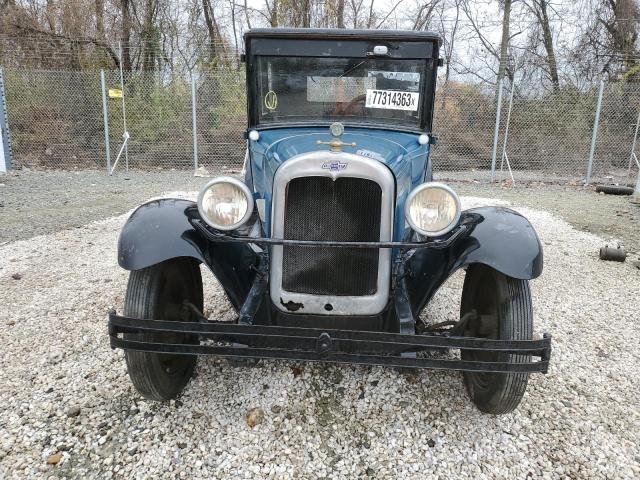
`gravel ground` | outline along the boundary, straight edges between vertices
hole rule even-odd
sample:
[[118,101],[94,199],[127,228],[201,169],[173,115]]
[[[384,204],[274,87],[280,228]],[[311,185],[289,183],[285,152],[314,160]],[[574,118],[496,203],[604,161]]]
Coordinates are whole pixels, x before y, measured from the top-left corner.
[[[143,400],[130,385],[122,352],[108,349],[105,313],[111,306],[121,310],[128,274],[117,267],[115,243],[126,215],[0,246],[0,363],[3,375],[0,384],[0,478],[406,478],[425,479],[474,478],[640,478],[639,345],[637,314],[640,309],[640,273],[629,263],[600,262],[595,254],[603,240],[543,211],[518,208],[532,220],[545,246],[545,273],[532,284],[537,332],[550,331],[555,337],[550,374],[532,376],[524,399],[516,413],[498,417],[481,414],[467,400],[459,373],[424,371],[410,374],[376,367],[328,366],[270,361],[249,369],[230,367],[225,361],[208,358],[199,360],[197,374],[178,401],[155,403]],[[426,313],[430,322],[456,318],[462,278],[459,273],[440,290]],[[207,313],[213,318],[233,318],[228,305],[216,281],[206,275]],[[263,415],[261,422],[250,428],[245,415],[257,407]]]
[[177,190],[199,190],[208,179],[180,171],[142,172],[121,173],[110,177],[103,171],[92,170],[70,171],[38,171],[24,169],[0,176],[0,243],[15,240],[22,239],[81,226],[96,220],[122,214],[151,197],[157,196],[163,192]]
[[[63,171],[35,171],[25,169],[0,177],[0,243],[32,237],[81,226],[96,220],[108,218],[126,212],[148,198],[176,190],[197,190],[205,183],[206,178],[192,177],[189,172],[177,171],[137,172],[119,173],[111,178],[102,171],[88,170],[71,172]],[[525,206],[554,213],[580,230],[596,233],[606,240],[619,240],[625,245],[632,259],[637,259],[640,252],[640,205],[631,204],[626,196],[597,195],[593,187],[581,187],[577,184],[553,185],[537,182],[511,188],[469,181],[450,182],[461,194],[503,199]]]
[[504,199],[519,205],[551,212],[565,220],[579,230],[595,233],[609,243],[622,243],[626,247],[631,259],[637,259],[640,252],[640,204],[631,204],[629,196],[622,196],[598,194],[593,186],[585,187],[573,185],[547,185],[540,183],[513,188],[494,185],[471,183],[455,183],[454,188],[462,195],[472,195]]

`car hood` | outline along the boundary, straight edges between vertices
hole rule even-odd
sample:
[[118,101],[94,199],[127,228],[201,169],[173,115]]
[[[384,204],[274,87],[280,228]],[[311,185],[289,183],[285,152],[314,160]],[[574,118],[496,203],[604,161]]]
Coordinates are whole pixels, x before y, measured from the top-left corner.
[[[355,147],[345,146],[342,151],[358,155],[386,165],[393,173],[396,183],[396,233],[393,237],[404,236],[404,202],[408,194],[414,187],[423,182],[430,145],[419,145],[418,134],[368,128],[347,128],[340,139],[345,143],[355,143]],[[270,231],[271,194],[273,187],[273,180],[276,170],[286,161],[298,155],[310,152],[327,151],[327,161],[332,160],[328,145],[316,142],[329,142],[332,138],[328,128],[293,128],[265,130],[261,131],[258,141],[249,140],[250,174],[256,200],[264,202],[264,216],[266,233]]]

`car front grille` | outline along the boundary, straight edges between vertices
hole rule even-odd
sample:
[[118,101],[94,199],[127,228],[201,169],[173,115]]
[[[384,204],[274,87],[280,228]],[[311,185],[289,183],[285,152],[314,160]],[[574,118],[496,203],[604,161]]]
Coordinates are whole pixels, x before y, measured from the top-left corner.
[[[299,240],[366,241],[380,241],[380,232],[382,191],[379,184],[371,180],[352,177],[341,177],[334,180],[328,177],[311,176],[294,178],[287,184],[284,223],[284,238]],[[379,249],[337,248],[283,246],[283,259],[282,286],[285,291],[317,295],[355,296],[374,295],[377,290]]]

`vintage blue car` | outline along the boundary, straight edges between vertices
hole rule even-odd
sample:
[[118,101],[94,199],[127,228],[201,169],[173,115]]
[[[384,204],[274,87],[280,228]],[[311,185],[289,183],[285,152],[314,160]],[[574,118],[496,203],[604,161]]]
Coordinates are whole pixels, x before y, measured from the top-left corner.
[[[226,357],[245,364],[262,358],[456,370],[462,371],[469,396],[481,411],[497,414],[513,411],[525,393],[529,372],[547,372],[551,348],[549,335],[533,338],[532,305],[528,281],[542,274],[542,247],[532,225],[521,215],[507,208],[488,207],[462,211],[459,198],[450,186],[432,181],[430,150],[435,143],[432,126],[440,38],[428,32],[371,30],[257,29],[245,34],[248,101],[247,155],[241,177],[215,177],[201,190],[197,203],[181,199],[154,200],[135,209],[121,232],[118,248],[119,265],[131,272],[122,315],[109,312],[110,346],[125,349],[129,376],[139,392],[149,399],[166,400],[179,394],[192,376],[198,354]],[[419,321],[419,316],[440,286],[458,269],[466,269],[459,321],[435,324]],[[210,320],[203,315],[203,292],[200,264],[204,264],[220,282],[238,315],[235,323]],[[424,354],[459,349],[460,356]]]

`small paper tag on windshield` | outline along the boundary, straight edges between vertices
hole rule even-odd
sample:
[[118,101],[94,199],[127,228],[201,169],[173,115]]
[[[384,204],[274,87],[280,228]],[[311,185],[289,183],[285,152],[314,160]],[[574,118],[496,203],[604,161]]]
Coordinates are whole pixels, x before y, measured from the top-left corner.
[[412,82],[418,84],[420,81],[420,73],[414,72],[406,72],[384,71],[368,71],[367,74],[368,77],[380,77],[388,80],[392,80],[406,82]]
[[307,102],[339,103],[350,102],[363,95],[367,89],[376,89],[376,78],[344,77],[335,77],[307,76]]
[[373,90],[367,89],[366,94],[366,108],[374,108],[395,110],[416,111],[418,110],[419,100],[419,93],[415,92],[409,92],[389,90]]

